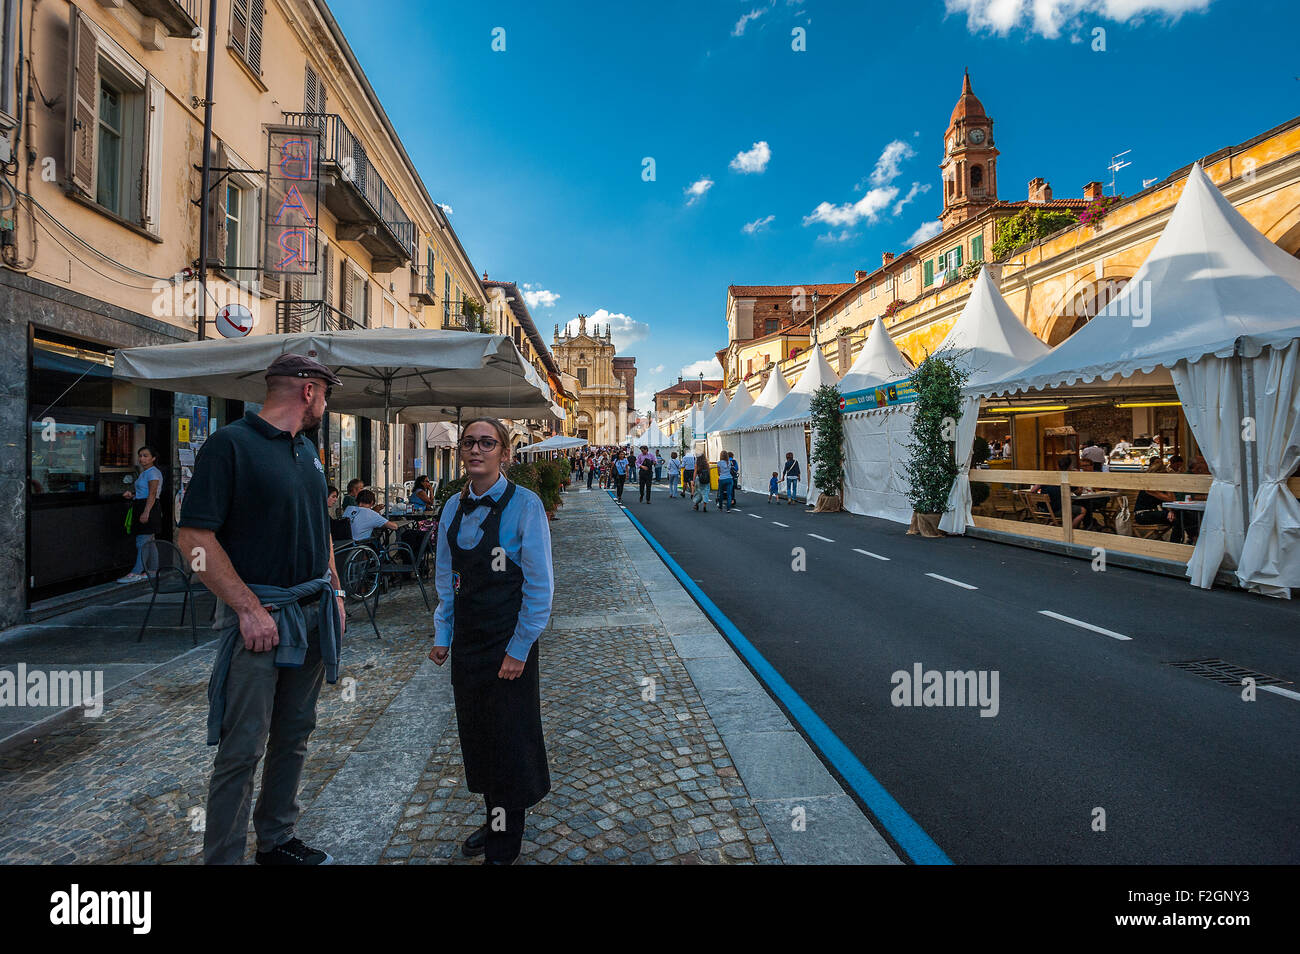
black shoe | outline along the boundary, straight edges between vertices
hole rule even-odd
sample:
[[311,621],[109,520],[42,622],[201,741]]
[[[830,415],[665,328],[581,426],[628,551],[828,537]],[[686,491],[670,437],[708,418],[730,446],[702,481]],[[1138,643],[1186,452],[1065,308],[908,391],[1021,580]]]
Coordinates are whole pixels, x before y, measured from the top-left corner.
[[461,848],[462,855],[466,857],[476,857],[484,854],[486,850],[486,841],[489,827],[485,824],[479,828],[466,839]]
[[311,848],[296,837],[266,852],[257,851],[255,860],[258,865],[333,865],[334,859],[326,852]]

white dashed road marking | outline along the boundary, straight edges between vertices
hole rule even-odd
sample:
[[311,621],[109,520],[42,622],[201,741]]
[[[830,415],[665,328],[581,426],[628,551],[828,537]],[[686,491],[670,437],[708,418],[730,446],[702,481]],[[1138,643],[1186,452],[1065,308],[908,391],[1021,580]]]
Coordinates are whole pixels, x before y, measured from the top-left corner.
[[829,538],[816,534],[812,533],[808,533],[807,535],[814,538],[827,542],[834,543],[835,541]]
[[1269,686],[1261,686],[1258,688],[1268,691],[1299,701],[1300,701],[1300,693],[1276,686],[1267,685]]
[[772,521],[774,525],[779,526],[787,529],[789,525],[776,521]]
[[965,589],[970,590],[977,590],[978,587],[934,573],[926,573],[927,576]]
[[854,548],[854,552],[882,561],[890,561],[890,558],[862,549]]
[[749,516],[750,516],[757,519],[763,519],[763,517],[759,515],[750,513]]
[[1040,614],[1081,628],[1119,640],[1130,641],[1131,637],[1073,618],[1047,610],[1040,610]]

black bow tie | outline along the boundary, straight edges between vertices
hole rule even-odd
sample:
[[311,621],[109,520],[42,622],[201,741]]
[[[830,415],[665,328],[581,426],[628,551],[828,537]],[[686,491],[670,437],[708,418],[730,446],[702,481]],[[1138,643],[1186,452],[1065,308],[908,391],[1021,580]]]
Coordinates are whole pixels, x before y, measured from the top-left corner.
[[462,504],[461,508],[463,512],[471,512],[480,506],[493,507],[497,501],[486,495],[480,498],[466,497]]

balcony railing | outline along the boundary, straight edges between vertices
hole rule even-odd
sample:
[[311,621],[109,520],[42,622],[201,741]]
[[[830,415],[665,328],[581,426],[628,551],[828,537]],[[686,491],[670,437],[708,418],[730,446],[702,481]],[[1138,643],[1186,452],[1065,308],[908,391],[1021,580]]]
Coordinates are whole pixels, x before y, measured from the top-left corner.
[[436,295],[435,276],[431,275],[427,266],[412,265],[411,270],[410,298],[418,300],[422,304],[431,305],[436,304],[437,299]]
[[355,321],[345,313],[321,300],[281,300],[276,302],[276,332],[282,334],[304,332],[320,332],[361,329],[367,326]]
[[485,315],[478,315],[463,311],[453,311],[444,315],[442,326],[443,330],[474,331],[487,334],[495,333],[492,321]]
[[170,37],[192,37],[200,21],[201,0],[131,0],[132,4],[144,15],[158,20],[164,27]]
[[416,253],[415,227],[368,157],[364,146],[337,114],[293,112],[284,112],[287,124],[318,129],[321,135],[320,160],[323,171],[332,172],[334,179],[323,181],[326,205],[339,221],[339,237],[345,240],[355,240],[366,246],[375,258],[375,271],[391,271],[403,262],[413,261]]

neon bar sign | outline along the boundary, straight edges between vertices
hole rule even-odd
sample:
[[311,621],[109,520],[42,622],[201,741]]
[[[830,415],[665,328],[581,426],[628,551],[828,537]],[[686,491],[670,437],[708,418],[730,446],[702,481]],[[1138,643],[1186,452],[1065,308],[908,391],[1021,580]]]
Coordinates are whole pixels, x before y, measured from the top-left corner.
[[316,274],[318,255],[319,170],[320,132],[315,128],[274,126],[268,129],[267,195],[265,225],[264,271],[269,275],[297,276]]

